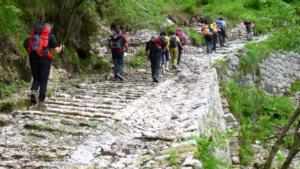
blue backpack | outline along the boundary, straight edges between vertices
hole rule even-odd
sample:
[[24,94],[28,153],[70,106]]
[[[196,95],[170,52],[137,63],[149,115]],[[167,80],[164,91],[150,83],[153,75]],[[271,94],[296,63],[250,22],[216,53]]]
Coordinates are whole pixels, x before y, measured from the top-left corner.
[[224,29],[225,31],[225,21],[221,20],[217,20],[216,23],[216,24],[218,27],[219,28],[223,31]]

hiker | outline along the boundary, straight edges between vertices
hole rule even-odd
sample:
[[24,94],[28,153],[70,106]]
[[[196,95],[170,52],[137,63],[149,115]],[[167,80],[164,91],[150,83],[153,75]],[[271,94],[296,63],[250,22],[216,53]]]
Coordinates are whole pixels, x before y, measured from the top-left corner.
[[169,41],[169,47],[171,58],[172,65],[172,69],[177,69],[178,53],[178,49],[183,47],[182,46],[182,45],[178,36],[177,37],[174,31],[170,33],[172,34],[171,35]]
[[213,47],[213,33],[210,28],[210,25],[209,24],[205,24],[203,28],[202,29],[202,33],[203,33],[206,45],[206,53],[208,54],[212,53]]
[[30,98],[32,106],[33,105],[37,104],[36,94],[39,89],[39,102],[38,106],[41,108],[45,108],[45,102],[48,80],[51,66],[51,62],[53,58],[52,51],[53,50],[59,53],[63,50],[64,46],[62,45],[58,46],[56,38],[52,32],[52,27],[49,23],[45,23],[44,26],[37,24],[34,25],[31,34],[29,38],[25,39],[24,46],[29,54],[29,58],[32,76],[33,80],[31,88],[31,93]]
[[213,34],[212,41],[212,51],[216,51],[216,49],[218,38],[218,32],[217,25],[215,23],[211,23],[210,26],[210,32],[211,30]]
[[110,36],[108,40],[109,44],[109,48],[111,49],[113,64],[114,62],[114,79],[120,79],[121,81],[125,80],[124,76],[123,66],[124,68],[124,54],[128,49],[128,42],[127,37],[123,34],[119,28],[113,28],[113,35]]
[[246,38],[246,39],[250,41],[251,39],[252,41],[253,29],[254,23],[249,20],[247,20],[242,23],[245,25],[247,33]]
[[160,71],[161,53],[162,47],[166,45],[161,39],[154,36],[152,36],[150,40],[147,42],[145,51],[148,52],[148,56],[150,60],[151,64],[151,70],[153,81],[154,82],[159,83],[158,78]]
[[226,46],[223,44],[225,44],[226,32],[226,24],[225,20],[221,17],[219,17],[216,21],[216,23],[218,31],[220,46],[222,47]]
[[182,52],[183,50],[183,46],[186,44],[187,38],[186,34],[180,29],[176,29],[176,36],[178,36],[180,40],[182,46],[178,46],[178,57],[177,64],[179,65],[181,61]]
[[170,38],[168,37],[166,32],[164,31],[163,30],[160,34],[160,38],[163,42],[164,40],[165,47],[164,45],[161,51],[161,61],[162,71],[167,70],[165,71],[169,71],[169,59],[170,61],[169,56],[169,40]]

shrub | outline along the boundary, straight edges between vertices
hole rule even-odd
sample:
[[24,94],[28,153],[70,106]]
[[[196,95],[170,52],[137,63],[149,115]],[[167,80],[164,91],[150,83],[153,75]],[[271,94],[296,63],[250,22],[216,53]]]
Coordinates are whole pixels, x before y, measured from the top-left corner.
[[300,91],[300,79],[297,79],[297,80],[293,82],[291,86],[291,90],[292,92],[296,92]]
[[111,70],[111,66],[109,62],[110,61],[105,60],[107,59],[102,58],[100,60],[99,58],[94,66],[94,68],[98,69],[102,71],[107,72]]
[[244,7],[247,7],[259,10],[260,9],[263,7],[263,1],[261,0],[247,0],[244,5],[246,6]]
[[145,62],[140,58],[136,57],[130,61],[129,64],[131,67],[137,69],[137,68],[141,68],[145,66]]
[[223,86],[225,95],[229,102],[231,112],[237,117],[241,124],[240,132],[241,140],[240,138],[241,151],[240,149],[241,163],[246,166],[251,160],[254,154],[251,148],[251,144],[253,144],[255,140],[261,141],[263,145],[267,146],[270,141],[265,138],[272,138],[276,132],[276,128],[281,127],[286,123],[288,118],[295,109],[295,105],[293,101],[286,97],[274,97],[266,95],[262,90],[257,89],[253,87],[241,85],[234,82],[230,82]]

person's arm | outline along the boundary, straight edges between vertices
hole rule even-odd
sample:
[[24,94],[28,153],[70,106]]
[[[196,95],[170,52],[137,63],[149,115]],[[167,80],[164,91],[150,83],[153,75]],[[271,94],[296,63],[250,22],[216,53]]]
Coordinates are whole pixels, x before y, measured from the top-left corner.
[[57,42],[57,41],[54,35],[52,34],[50,35],[49,36],[49,46],[48,44],[49,48],[56,50],[55,51],[55,52],[59,53],[63,50],[64,46],[65,45],[60,44],[58,47]]
[[176,35],[176,40],[178,44],[179,47],[182,48],[182,43],[181,45],[180,38],[177,36]]
[[58,53],[62,52],[62,51],[64,47],[64,45],[60,44],[60,46],[55,48],[55,51]]
[[128,40],[126,36],[122,34],[122,37],[125,43],[124,50],[124,52],[127,52],[128,50]]

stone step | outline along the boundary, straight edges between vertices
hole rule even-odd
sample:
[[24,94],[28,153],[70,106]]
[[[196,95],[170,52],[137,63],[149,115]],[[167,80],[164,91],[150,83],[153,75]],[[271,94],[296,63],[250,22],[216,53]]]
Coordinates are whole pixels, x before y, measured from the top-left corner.
[[[75,115],[71,113],[71,114],[66,113],[52,112],[48,112],[50,111],[45,112],[37,110],[29,110],[25,111],[16,111],[14,112],[18,114],[29,115],[34,115],[45,116],[56,117],[60,117],[74,119],[84,120],[95,121],[103,122],[104,121],[108,118],[107,117],[95,116],[87,115],[83,116],[79,114],[80,115]],[[107,114],[106,116],[108,116]]]
[[95,113],[99,112],[111,115],[115,114],[118,111],[116,110],[109,109],[105,109],[90,107],[82,107],[66,105],[49,104],[48,103],[47,108],[48,110],[55,109],[59,109],[64,112],[69,111],[87,112],[91,113]]
[[56,105],[68,106],[81,107],[86,107],[102,109],[107,109],[118,110],[122,108],[123,108],[123,106],[117,105],[112,105],[102,104],[94,103],[86,102],[88,103],[82,102],[73,102],[57,100],[50,100],[46,101],[46,104],[51,105],[51,104]]
[[68,102],[81,103],[85,104],[88,103],[97,104],[114,105],[114,103],[119,103],[116,105],[119,105],[123,106],[128,104],[127,103],[132,101],[134,99],[128,100],[123,100],[112,98],[97,98],[91,97],[93,98],[71,97],[73,98],[69,97],[64,98],[62,97],[50,97],[52,98],[48,98],[48,100],[53,101],[61,101]]

